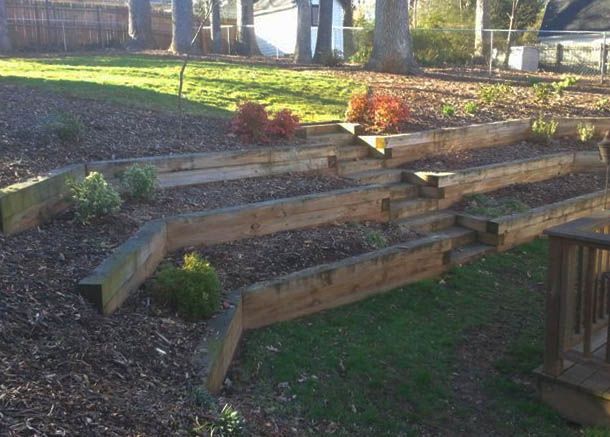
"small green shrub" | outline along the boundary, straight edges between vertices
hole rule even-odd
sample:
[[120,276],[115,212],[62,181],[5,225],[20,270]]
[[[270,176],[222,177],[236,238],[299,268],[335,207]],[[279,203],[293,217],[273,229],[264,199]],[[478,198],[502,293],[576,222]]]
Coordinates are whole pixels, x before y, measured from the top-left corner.
[[183,317],[189,319],[203,319],[208,318],[220,307],[221,287],[216,271],[210,263],[202,258],[196,253],[189,253],[184,256],[184,261],[182,267],[170,266],[163,267],[157,276],[155,285],[157,298],[173,308]]
[[80,118],[69,113],[62,112],[49,116],[43,120],[40,127],[46,135],[54,136],[64,143],[79,143],[83,138],[85,131],[85,127]]
[[456,110],[454,106],[449,104],[443,104],[441,111],[442,116],[447,118],[455,116],[456,112]]
[[115,212],[120,208],[121,200],[119,193],[107,183],[102,174],[95,172],[91,172],[82,182],[71,182],[70,186],[72,193],[72,198],[75,202],[77,218],[84,224],[89,222],[93,218],[103,216]]
[[225,404],[217,418],[207,421],[202,424],[197,422],[193,432],[197,435],[206,435],[210,437],[236,437],[243,436],[245,432],[245,422],[241,414],[235,409],[228,404]]
[[122,174],[121,181],[122,187],[129,196],[133,198],[148,201],[153,199],[158,184],[157,175],[155,167],[148,165],[141,166],[139,165],[133,165]]
[[560,99],[563,95],[565,90],[573,86],[577,83],[576,77],[568,75],[562,78],[561,80],[550,83],[545,83],[539,82],[532,85],[536,101],[543,103],[547,103],[553,97]]
[[571,75],[567,75],[559,81],[554,82],[551,84],[555,93],[558,97],[562,96],[564,91],[573,86],[577,83],[577,78]]
[[540,117],[535,120],[532,123],[531,129],[534,136],[537,140],[542,141],[547,143],[552,139],[556,132],[559,123],[555,120],[546,120]]
[[377,249],[381,249],[387,247],[388,242],[385,236],[381,232],[373,230],[367,230],[365,234],[366,242],[371,246]]
[[507,197],[497,199],[483,194],[476,194],[471,196],[467,196],[465,199],[468,205],[464,211],[468,214],[492,218],[528,211],[530,207],[526,204],[515,198]]
[[507,98],[513,93],[513,89],[511,85],[502,83],[487,85],[481,85],[478,93],[481,101],[486,104],[491,104]]
[[467,114],[471,115],[475,115],[478,111],[479,110],[478,106],[476,102],[466,102],[464,106],[464,112]]
[[534,93],[536,101],[542,103],[547,103],[554,94],[554,90],[552,85],[547,83],[536,83],[532,86]]
[[596,110],[606,112],[610,112],[610,98],[601,98],[595,102],[594,107]]
[[578,123],[577,128],[578,136],[581,142],[587,142],[591,140],[595,135],[595,133],[596,129],[594,125],[590,123]]

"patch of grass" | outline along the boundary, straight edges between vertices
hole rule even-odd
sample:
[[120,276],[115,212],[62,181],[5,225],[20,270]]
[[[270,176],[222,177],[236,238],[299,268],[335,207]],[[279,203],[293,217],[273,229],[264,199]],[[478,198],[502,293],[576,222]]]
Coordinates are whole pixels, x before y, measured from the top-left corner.
[[[229,116],[240,101],[250,100],[265,104],[272,111],[288,108],[294,111],[302,121],[307,122],[342,119],[349,96],[359,87],[353,82],[317,71],[298,71],[272,66],[206,61],[190,61],[186,74],[184,94],[185,100],[184,110],[190,113],[204,115]],[[181,60],[132,55],[118,56],[77,56],[50,58],[0,58],[0,83],[13,83],[35,86],[80,97],[112,101],[116,103],[161,110],[177,111],[178,78]]]
[[[536,399],[531,371],[542,362],[544,294],[541,285],[545,280],[548,245],[545,241],[537,241],[506,253],[490,256],[476,263],[455,269],[441,280],[427,280],[362,302],[250,333],[245,340],[237,384],[251,384],[257,401],[265,411],[279,415],[337,424],[340,435],[421,435],[426,430],[436,434],[480,435],[483,429],[496,429],[498,435],[570,436],[580,434]],[[458,348],[469,344],[490,330],[500,333],[507,345],[498,349],[480,387],[486,403],[482,405],[463,401],[452,388],[454,376],[468,371],[471,365],[458,359]],[[484,359],[487,351],[477,352],[477,345],[469,346]],[[478,413],[477,421],[463,420]],[[494,346],[498,338],[492,337]]]
[[530,209],[528,205],[515,198],[507,197],[497,199],[483,194],[477,194],[470,196],[466,196],[465,201],[469,204],[465,210],[467,214],[492,218],[518,213],[524,212]]
[[450,104],[443,104],[442,108],[441,109],[441,113],[443,117],[448,118],[455,116],[456,112],[456,110],[454,106]]

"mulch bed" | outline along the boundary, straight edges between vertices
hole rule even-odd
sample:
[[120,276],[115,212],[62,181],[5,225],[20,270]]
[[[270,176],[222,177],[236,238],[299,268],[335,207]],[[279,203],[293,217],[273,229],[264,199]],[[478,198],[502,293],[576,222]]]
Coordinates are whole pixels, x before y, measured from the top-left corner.
[[[274,278],[311,267],[340,260],[417,238],[424,234],[402,229],[394,224],[367,223],[363,224],[349,223],[323,226],[314,228],[289,231],[206,247],[194,249],[210,262],[218,272],[224,290],[228,292],[238,288]],[[175,254],[170,258],[172,262],[179,264],[184,253],[193,250],[189,249]]]
[[214,183],[163,191],[151,205],[125,202],[119,213],[86,226],[77,222],[70,211],[47,224],[11,237],[0,236],[0,405],[0,434],[117,435],[186,435],[193,425],[194,418],[204,412],[193,400],[192,388],[202,382],[193,378],[192,353],[205,328],[205,323],[187,323],[165,312],[152,312],[147,304],[126,306],[110,317],[102,317],[74,291],[76,283],[91,272],[114,248],[122,243],[146,221],[160,216],[342,188],[353,183],[331,176],[294,174],[275,177]]
[[[602,190],[605,188],[605,173],[579,173],[577,174],[571,174],[539,182],[523,184],[514,184],[483,195],[500,203],[504,199],[518,200],[531,208],[535,208],[546,205]],[[453,211],[468,212],[469,208],[473,207],[473,200],[467,198],[452,207]]]
[[[122,106],[98,100],[88,100],[27,87],[2,84],[0,88],[0,165],[0,187],[15,183],[65,165],[87,161],[162,155],[173,153],[186,153],[237,150],[262,146],[258,144],[246,144],[230,133],[229,120],[225,119],[185,115],[182,136],[178,135],[179,117],[175,114]],[[44,131],[45,120],[62,113],[67,113],[78,117],[86,128],[79,142],[62,142],[59,138]],[[293,139],[289,144],[300,144],[303,140]],[[265,145],[286,145],[286,141]]]
[[440,155],[436,155],[404,164],[403,168],[416,171],[447,171],[456,170],[524,159],[535,158],[562,152],[585,151],[597,151],[596,142],[581,143],[576,140],[567,139],[555,140],[548,144],[524,141],[508,146],[500,146],[451,152]]

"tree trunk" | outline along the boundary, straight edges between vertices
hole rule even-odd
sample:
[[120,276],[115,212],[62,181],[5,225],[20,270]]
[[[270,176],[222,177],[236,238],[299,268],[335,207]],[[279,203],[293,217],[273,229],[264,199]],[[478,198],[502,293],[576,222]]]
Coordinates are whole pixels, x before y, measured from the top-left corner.
[[[354,29],[343,29],[343,55],[344,59],[348,59],[355,53],[354,36]],[[353,7],[352,0],[343,0],[342,3],[344,15],[343,20],[343,26],[347,28],[353,27]]]
[[237,0],[237,53],[241,55],[248,56],[260,55],[260,51],[257,44],[255,30],[253,26],[254,22],[253,5],[253,0]]
[[475,42],[474,55],[475,61],[481,62],[488,57],[489,51],[489,33],[482,31],[489,27],[489,9],[488,0],[476,0],[475,23]]
[[128,27],[129,41],[127,45],[130,49],[140,50],[153,47],[154,42],[152,36],[151,7],[150,0],[128,0],[129,20]]
[[312,17],[311,4],[310,0],[297,0],[297,37],[295,49],[294,60],[295,63],[304,64],[308,64],[312,61],[311,38],[311,29]]
[[192,0],[172,0],[172,41],[170,51],[174,53],[187,53],[190,49],[193,36],[193,11]]
[[512,0],[511,14],[509,18],[509,25],[507,35],[507,44],[505,57],[504,62],[504,68],[507,68],[509,64],[509,59],[511,50],[513,43],[513,29],[515,22],[517,9],[519,4],[519,0]]
[[413,55],[412,44],[409,28],[408,0],[377,0],[375,7],[375,22],[372,55],[366,66],[368,70],[403,74],[410,73],[415,73],[419,71]]
[[0,0],[0,53],[5,52],[9,52],[12,48],[11,43],[8,32],[7,15],[5,4],[5,0]]
[[313,59],[315,63],[324,63],[327,58],[332,55],[332,46],[333,0],[320,0],[319,13],[319,22],[314,57]]
[[221,17],[221,9],[220,0],[212,0],[211,5],[211,12],[210,17],[211,29],[212,51],[214,53],[222,53],[222,40]]

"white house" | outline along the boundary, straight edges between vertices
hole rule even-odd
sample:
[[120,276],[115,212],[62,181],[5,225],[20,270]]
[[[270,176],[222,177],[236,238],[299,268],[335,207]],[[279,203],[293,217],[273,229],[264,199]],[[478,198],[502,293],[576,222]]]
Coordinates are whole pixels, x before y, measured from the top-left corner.
[[[254,23],[258,46],[263,55],[273,57],[293,54],[296,45],[297,17],[297,6],[295,0],[258,0],[254,5]],[[343,22],[343,9],[339,0],[333,0],[333,12],[332,16],[333,28],[332,44],[333,50],[343,52],[343,33],[341,29]],[[315,50],[319,12],[319,0],[312,0],[312,54]]]

